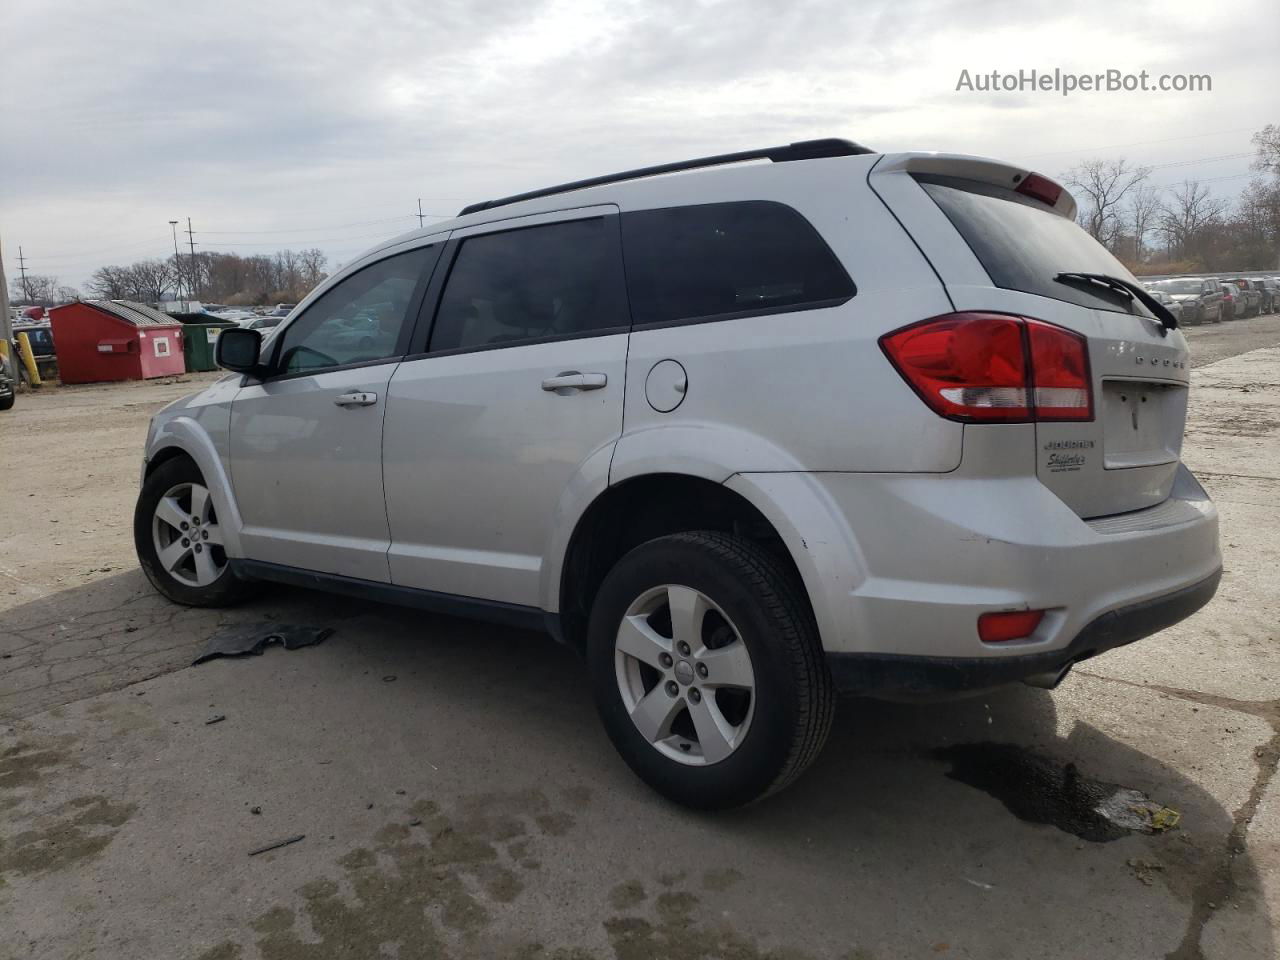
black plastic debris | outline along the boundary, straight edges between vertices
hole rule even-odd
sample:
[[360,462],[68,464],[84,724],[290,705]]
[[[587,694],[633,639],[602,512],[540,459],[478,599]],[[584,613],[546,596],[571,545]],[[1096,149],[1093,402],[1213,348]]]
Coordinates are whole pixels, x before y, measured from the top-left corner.
[[252,857],[284,847],[298,842],[305,839],[305,835],[299,835],[291,836],[281,840],[273,842],[249,851],[248,856]]
[[332,628],[318,628],[300,625],[273,623],[255,623],[234,625],[220,630],[211,637],[202,653],[193,661],[193,666],[214,658],[262,654],[266,646],[276,643],[282,644],[287,651],[320,643],[334,632]]

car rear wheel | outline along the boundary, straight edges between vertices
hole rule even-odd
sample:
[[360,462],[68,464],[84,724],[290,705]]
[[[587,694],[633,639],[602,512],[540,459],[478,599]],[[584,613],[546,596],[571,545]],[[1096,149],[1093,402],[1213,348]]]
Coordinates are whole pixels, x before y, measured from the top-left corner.
[[788,785],[814,760],[827,736],[834,707],[833,688],[809,610],[792,579],[767,552],[749,541],[717,532],[682,533],[649,541],[628,553],[607,576],[594,603],[589,630],[588,657],[597,706],[608,733],[622,757],[642,780],[671,800],[694,808],[721,809],[744,805]]
[[197,465],[183,455],[161,464],[146,478],[135,509],[134,526],[135,548],[143,571],[154,587],[169,599],[185,605],[211,607],[232,605],[252,595],[254,585],[234,574],[225,551],[223,531],[211,496]]

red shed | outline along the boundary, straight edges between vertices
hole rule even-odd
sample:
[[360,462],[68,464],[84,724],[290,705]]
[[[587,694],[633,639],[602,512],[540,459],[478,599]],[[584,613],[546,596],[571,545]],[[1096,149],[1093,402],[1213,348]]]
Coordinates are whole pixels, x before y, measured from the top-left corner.
[[121,300],[83,300],[62,305],[48,311],[57,350],[60,379],[64,384],[151,378],[184,373],[185,369],[180,322],[143,304]]

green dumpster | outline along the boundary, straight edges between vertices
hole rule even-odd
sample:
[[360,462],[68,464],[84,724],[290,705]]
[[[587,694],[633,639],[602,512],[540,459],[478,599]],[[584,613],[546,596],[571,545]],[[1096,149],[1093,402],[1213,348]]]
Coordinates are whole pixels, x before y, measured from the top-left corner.
[[216,370],[215,355],[215,347],[217,336],[222,329],[237,326],[231,321],[211,321],[196,323],[184,323],[182,328],[186,369],[189,373]]

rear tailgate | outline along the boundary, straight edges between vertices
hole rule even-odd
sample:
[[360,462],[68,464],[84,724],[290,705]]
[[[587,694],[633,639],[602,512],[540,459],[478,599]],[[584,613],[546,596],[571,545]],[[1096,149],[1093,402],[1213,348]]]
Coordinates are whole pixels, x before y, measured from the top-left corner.
[[1160,504],[1170,495],[1180,454],[1186,414],[1189,369],[1187,345],[1180,331],[1166,331],[1144,306],[1101,285],[1059,282],[1055,277],[1064,272],[1089,272],[1134,280],[1124,266],[1074,223],[1074,202],[1064,194],[1052,207],[1053,190],[1045,190],[1039,199],[1016,193],[1013,188],[1029,175],[1026,170],[973,158],[903,155],[878,164],[870,181],[934,264],[957,311],[994,311],[1036,318],[1086,336],[1093,391],[1093,419],[1082,422],[1037,422],[1035,461],[1037,476],[1080,516],[1088,518],[1128,512]]

